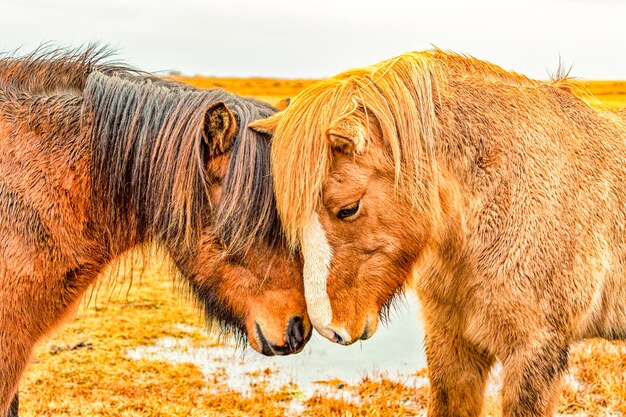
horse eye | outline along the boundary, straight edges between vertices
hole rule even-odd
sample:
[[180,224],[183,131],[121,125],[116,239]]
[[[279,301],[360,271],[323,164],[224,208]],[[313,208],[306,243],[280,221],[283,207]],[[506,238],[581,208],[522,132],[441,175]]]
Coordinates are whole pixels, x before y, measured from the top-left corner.
[[360,205],[360,201],[358,201],[354,203],[344,207],[339,210],[336,216],[337,218],[342,220],[353,216],[359,211]]

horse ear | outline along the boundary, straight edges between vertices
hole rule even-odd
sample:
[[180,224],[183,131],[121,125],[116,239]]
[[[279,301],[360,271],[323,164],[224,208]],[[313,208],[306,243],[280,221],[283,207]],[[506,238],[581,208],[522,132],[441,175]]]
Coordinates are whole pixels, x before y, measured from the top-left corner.
[[291,100],[288,96],[287,98],[284,98],[281,100],[276,104],[276,108],[280,111],[282,111],[286,109],[289,105]]
[[367,129],[362,119],[354,111],[334,121],[327,130],[326,135],[333,149],[337,150],[348,155],[358,155],[363,153],[367,147]]
[[280,118],[280,114],[278,113],[266,119],[260,119],[252,121],[248,125],[249,128],[256,132],[271,135],[275,132],[277,126]]
[[221,101],[210,106],[205,113],[203,129],[203,139],[208,146],[212,156],[217,156],[227,151],[234,141],[237,125],[236,119],[234,115],[226,105]]

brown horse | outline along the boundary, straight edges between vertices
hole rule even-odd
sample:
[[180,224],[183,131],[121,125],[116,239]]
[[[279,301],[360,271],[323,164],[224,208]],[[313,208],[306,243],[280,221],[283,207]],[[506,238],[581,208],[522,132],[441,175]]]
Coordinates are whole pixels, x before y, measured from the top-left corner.
[[429,416],[475,416],[481,413],[486,378],[495,360],[503,363],[502,405],[505,416],[551,416],[571,342],[585,337],[626,338],[626,120],[620,112],[596,110],[572,93],[573,86],[565,80],[541,83],[478,60],[437,50],[402,55],[369,68],[349,71],[304,90],[282,114],[252,124],[258,131],[273,132],[272,164],[277,206],[290,245],[303,247],[305,296],[312,324],[326,337],[343,345],[373,336],[379,316],[396,293],[413,286],[421,300],[426,333],[426,350],[430,381]]
[[172,257],[184,282],[203,308],[207,318],[221,324],[224,329],[247,338],[254,349],[266,355],[282,355],[299,352],[310,336],[311,325],[306,314],[301,275],[301,263],[289,254],[281,234],[273,196],[259,192],[271,186],[268,138],[243,128],[251,120],[273,114],[274,108],[256,100],[242,98],[221,90],[201,90],[133,72],[126,68],[104,63],[98,50],[90,49],[83,53],[39,53],[22,59],[6,57],[0,61],[0,283],[0,416],[17,413],[17,385],[35,343],[67,316],[104,267],[129,249],[153,242],[163,246]]

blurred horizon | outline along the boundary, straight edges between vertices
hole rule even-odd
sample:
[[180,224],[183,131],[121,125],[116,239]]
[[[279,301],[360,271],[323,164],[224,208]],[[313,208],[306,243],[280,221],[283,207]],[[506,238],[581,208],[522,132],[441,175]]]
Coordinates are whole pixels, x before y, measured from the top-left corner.
[[562,0],[517,2],[486,0],[467,2],[447,0],[436,2],[401,0],[380,1],[368,0],[320,0],[314,3],[271,0],[260,2],[241,0],[218,1],[184,0],[177,1],[67,0],[0,0],[0,51],[20,50],[25,53],[48,41],[55,45],[77,47],[93,41],[108,45],[117,52],[116,58],[147,71],[226,77],[325,78],[350,68],[366,66],[407,51],[428,49],[434,45],[443,49],[472,55],[534,78],[544,79],[557,69],[560,60],[566,68],[572,67],[571,76],[587,79],[626,79],[626,52],[624,54],[626,2],[617,0]]

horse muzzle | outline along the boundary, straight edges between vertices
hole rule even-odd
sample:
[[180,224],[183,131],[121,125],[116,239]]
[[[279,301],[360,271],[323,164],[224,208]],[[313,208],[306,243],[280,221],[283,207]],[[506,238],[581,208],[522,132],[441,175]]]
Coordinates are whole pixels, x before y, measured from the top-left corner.
[[311,337],[312,330],[310,324],[307,324],[303,318],[299,316],[295,316],[290,319],[286,328],[282,344],[273,344],[264,334],[262,328],[257,321],[255,324],[255,335],[258,346],[252,343],[251,344],[255,349],[264,355],[268,356],[272,356],[276,355],[281,356],[292,354],[300,352]]

